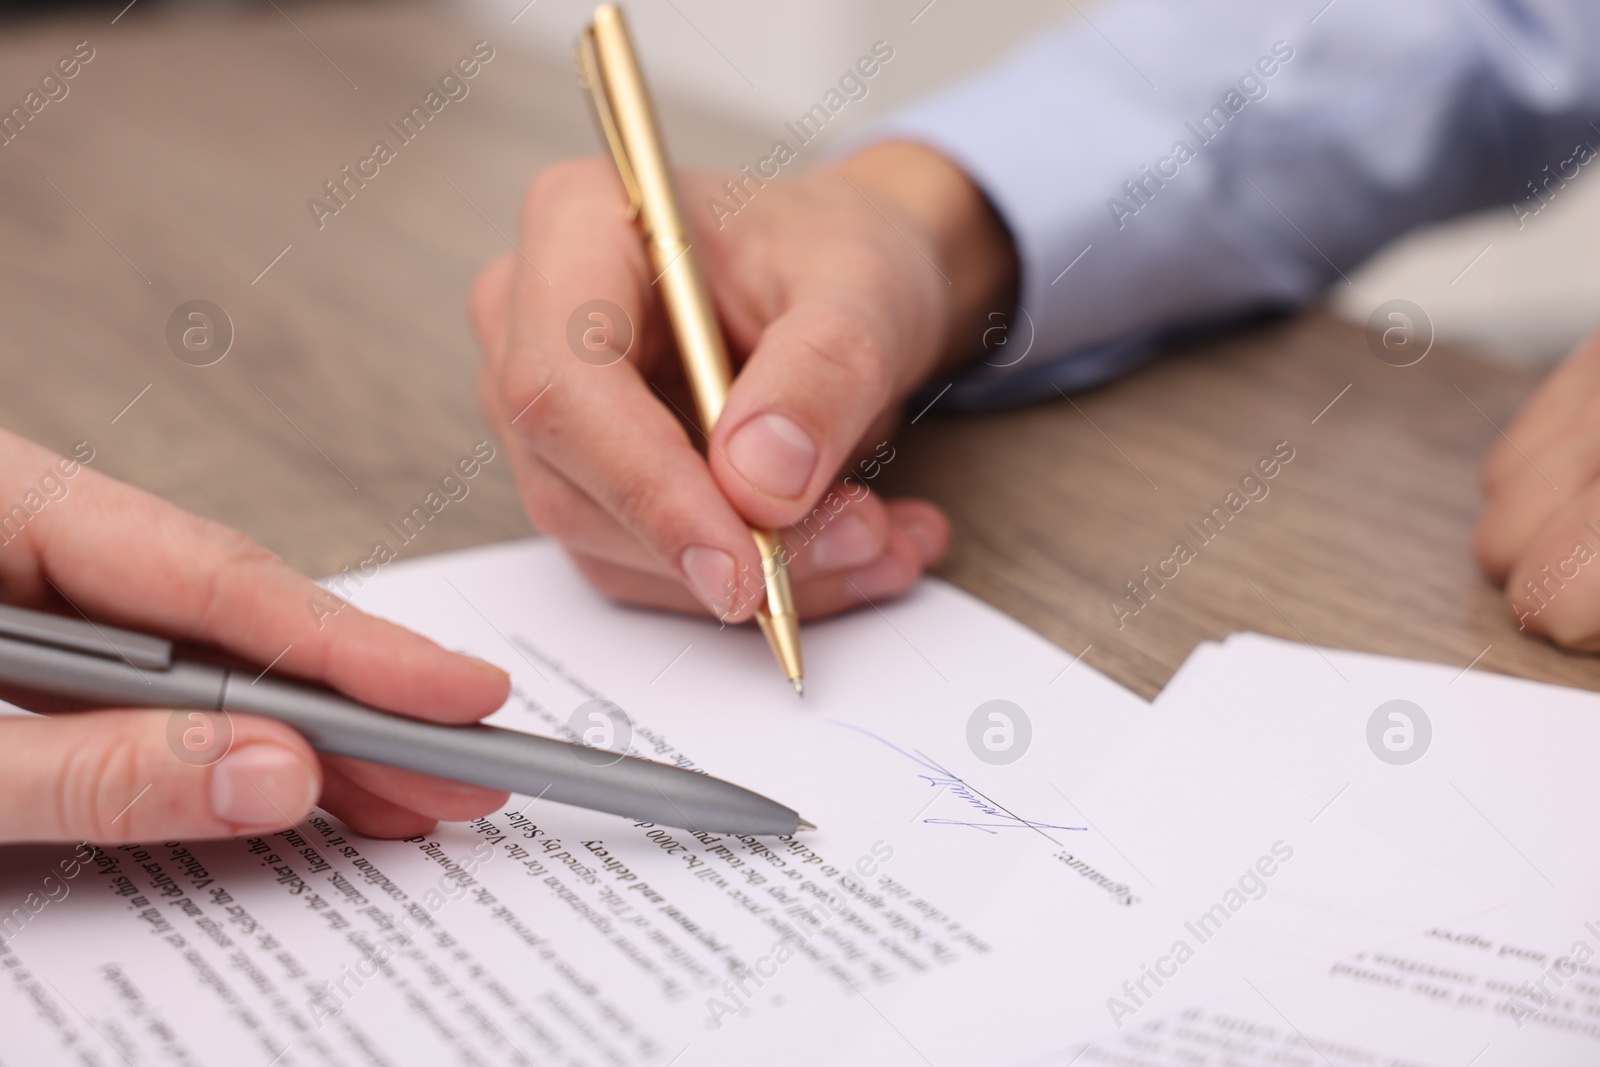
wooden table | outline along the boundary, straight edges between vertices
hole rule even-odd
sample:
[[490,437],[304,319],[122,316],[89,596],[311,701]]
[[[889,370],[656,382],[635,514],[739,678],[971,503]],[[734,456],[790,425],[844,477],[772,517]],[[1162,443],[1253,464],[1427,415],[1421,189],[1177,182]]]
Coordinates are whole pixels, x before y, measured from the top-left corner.
[[[85,38],[97,51],[62,101],[48,105],[0,157],[0,309],[8,361],[0,424],[62,450],[89,439],[99,468],[244,530],[314,575],[358,561],[487,430],[477,410],[465,299],[475,269],[505,248],[526,179],[547,161],[593,149],[593,134],[567,64],[519,58],[498,26],[415,5],[322,5],[212,20],[91,14],[8,26],[0,45],[8,95]],[[1184,352],[1099,392],[1024,410],[965,417],[932,411],[906,433],[882,486],[932,497],[954,516],[956,545],[940,572],[1146,696],[1154,694],[1197,642],[1247,628],[1332,646],[1421,657],[1593,687],[1600,665],[1522,636],[1468,555],[1479,454],[1535,383],[1442,348],[1403,370],[1379,363],[1359,330],[1314,314]],[[472,85],[319,231],[305,205],[480,38],[502,44]],[[1252,503],[1122,627],[1109,605],[1280,440],[1296,450],[1262,501]],[[411,556],[528,535],[503,456],[405,550]],[[681,161],[724,165],[757,156],[770,138],[668,104],[667,131]],[[223,306],[236,328],[233,349],[215,366],[188,366],[167,349],[166,322],[177,305],[201,297]]]
[[[1489,366],[1438,346],[1414,367],[1396,368],[1375,359],[1363,330],[1314,313],[1173,354],[1163,362],[1089,395],[1026,410],[940,418],[937,409],[910,429],[900,449],[906,464],[886,475],[889,491],[927,494],[951,510],[955,526],[954,549],[939,571],[1076,654],[1092,644],[1084,660],[1145,695],[1154,695],[1197,642],[1248,629],[1321,645],[1436,661],[1590,688],[1600,687],[1600,663],[1519,633],[1502,594],[1483,577],[1470,556],[1479,458],[1512,414],[1537,383],[1538,375]],[[1295,457],[1208,543],[1191,530],[1279,442],[1289,442]],[[1137,603],[1126,598],[1125,582],[1143,583],[1182,539],[1196,551],[1170,582],[1141,584],[1145,606],[1129,617]]]

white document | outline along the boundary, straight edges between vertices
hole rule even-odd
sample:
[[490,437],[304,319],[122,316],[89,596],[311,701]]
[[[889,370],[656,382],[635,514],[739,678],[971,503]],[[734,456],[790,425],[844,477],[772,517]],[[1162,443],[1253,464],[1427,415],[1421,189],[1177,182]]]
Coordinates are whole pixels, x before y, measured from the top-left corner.
[[552,735],[587,726],[592,700],[613,701],[631,716],[630,752],[715,773],[794,807],[820,829],[791,839],[705,836],[514,796],[503,812],[401,843],[364,839],[322,813],[284,834],[215,843],[148,842],[92,854],[64,847],[10,856],[0,877],[0,1064],[261,1064],[794,1064],[949,1065],[1024,1063],[1237,992],[1274,999],[1301,972],[1499,903],[1394,837],[1364,829],[1288,775],[1263,772],[1152,712],[1142,701],[992,609],[935,580],[901,600],[805,627],[808,690],[802,701],[787,688],[757,631],[617,607],[591,593],[552,544],[530,541],[393,566],[355,594],[357,604],[508,668],[516,690],[495,724]]
[[1336,962],[1315,976],[1285,982],[1268,1008],[1257,997],[1221,1001],[1190,1017],[1169,1019],[1135,1041],[1151,1067],[1194,1062],[1182,1054],[1224,1038],[1236,1043],[1239,1064],[1267,1063],[1267,1052],[1312,1044],[1332,1062],[1501,1065],[1591,1065],[1600,1062],[1600,805],[1600,695],[1471,670],[1317,648],[1243,633],[1220,645],[1202,646],[1161,694],[1154,707],[1214,744],[1275,773],[1330,815],[1337,812],[1438,866],[1457,872],[1495,900],[1483,913],[1434,923],[1426,931]]

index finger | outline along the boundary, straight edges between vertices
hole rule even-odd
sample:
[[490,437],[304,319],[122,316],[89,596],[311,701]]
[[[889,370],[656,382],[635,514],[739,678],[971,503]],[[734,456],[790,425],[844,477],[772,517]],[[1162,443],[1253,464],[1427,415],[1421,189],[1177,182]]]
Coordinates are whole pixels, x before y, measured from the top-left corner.
[[[705,440],[691,411],[662,388],[675,378],[657,293],[615,175],[598,182],[597,160],[553,167],[534,184],[523,224],[523,246],[540,249],[538,270],[516,270],[505,344],[487,369],[486,391],[491,393],[509,447],[521,447],[585,493],[649,551],[663,569],[679,576],[717,613],[737,622],[752,610],[747,598],[733,596],[740,574],[761,574],[760,558],[747,526],[720,492],[698,448]],[[626,350],[592,353],[572,339],[584,331],[584,310],[603,302],[630,337]],[[554,516],[539,514],[544,501],[529,501],[534,522],[547,526]]]
[[[472,722],[498,709],[510,692],[505,672],[483,661],[450,652],[418,634],[345,605],[243,534],[180,510],[154,496],[84,468],[72,496],[60,507],[39,512],[17,537],[0,549],[0,576],[38,602],[55,593],[85,617],[218,646],[258,664],[328,684],[357,700],[406,715],[452,723]],[[28,448],[47,461],[44,450]]]

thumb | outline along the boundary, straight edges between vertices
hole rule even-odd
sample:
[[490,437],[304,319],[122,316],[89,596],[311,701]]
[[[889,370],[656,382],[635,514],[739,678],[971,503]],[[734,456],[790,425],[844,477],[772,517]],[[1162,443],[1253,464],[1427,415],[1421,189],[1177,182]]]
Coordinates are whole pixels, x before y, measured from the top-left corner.
[[835,474],[853,453],[865,431],[912,385],[901,372],[905,358],[885,321],[850,301],[836,298],[799,303],[771,322],[735,382],[708,449],[710,466],[725,496],[749,522],[777,529],[797,522],[834,481]]
[[265,832],[289,827],[310,811],[321,789],[320,763],[303,738],[285,725],[254,717],[180,711],[95,711],[47,717],[0,718],[0,842],[77,841],[112,844],[154,839],[227,837],[246,832]]

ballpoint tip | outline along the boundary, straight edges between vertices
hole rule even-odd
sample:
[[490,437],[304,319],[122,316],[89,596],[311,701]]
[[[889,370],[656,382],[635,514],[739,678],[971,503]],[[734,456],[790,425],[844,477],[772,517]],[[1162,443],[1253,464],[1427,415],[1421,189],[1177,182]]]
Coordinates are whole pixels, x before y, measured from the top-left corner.
[[804,693],[803,677],[798,676],[793,679],[793,684],[796,694],[803,697]]
[[798,818],[796,832],[803,832],[814,831],[818,828],[814,824],[802,818]]

